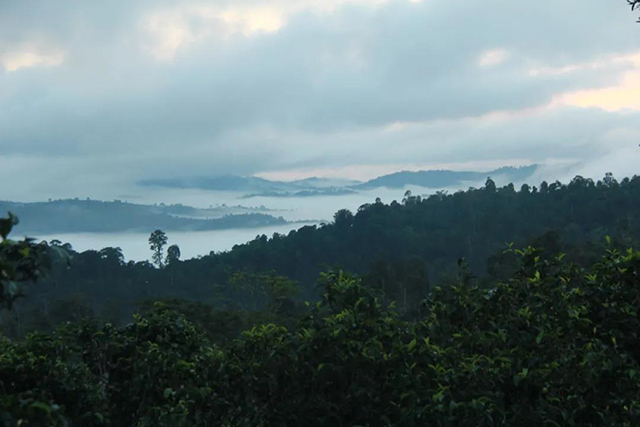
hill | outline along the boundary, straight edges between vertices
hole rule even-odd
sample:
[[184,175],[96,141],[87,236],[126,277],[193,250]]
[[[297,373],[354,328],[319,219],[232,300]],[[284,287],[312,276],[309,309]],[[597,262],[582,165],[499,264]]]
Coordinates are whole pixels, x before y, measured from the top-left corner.
[[16,231],[20,233],[32,235],[58,233],[135,231],[150,232],[156,229],[179,231],[196,231],[254,227],[285,224],[284,218],[269,215],[267,209],[256,209],[239,206],[201,209],[183,205],[146,205],[115,201],[111,202],[91,200],[68,199],[45,202],[23,203],[0,201],[0,210],[12,212],[20,218],[20,225]]
[[54,297],[74,295],[81,298],[97,313],[115,309],[108,302],[117,301],[118,318],[126,318],[144,300],[150,298],[180,298],[209,303],[217,307],[262,307],[266,298],[264,293],[245,294],[252,287],[271,282],[268,275],[282,276],[299,284],[298,298],[316,300],[319,292],[316,281],[319,273],[329,267],[338,267],[360,275],[371,285],[381,288],[389,299],[397,301],[398,310],[412,312],[434,286],[453,282],[457,278],[460,258],[481,281],[506,277],[514,271],[514,260],[503,252],[511,241],[518,247],[533,244],[548,254],[569,253],[572,261],[580,265],[592,263],[603,249],[607,234],[616,245],[627,246],[640,240],[640,177],[626,178],[619,182],[609,175],[597,183],[579,176],[567,184],[543,182],[539,187],[524,185],[517,192],[513,185],[498,187],[489,179],[484,187],[450,194],[441,193],[425,198],[408,194],[402,201],[385,204],[379,201],[361,206],[355,214],[345,210],[336,212],[333,223],[316,226],[306,226],[286,234],[262,235],[229,251],[177,262],[160,270],[147,263],[125,262],[118,248],[106,248],[101,251],[72,252],[71,268],[55,268],[49,282],[33,291],[41,295],[30,300],[40,305]]
[[537,164],[523,167],[505,167],[486,172],[457,171],[445,170],[432,170],[411,172],[409,171],[404,171],[382,176],[354,186],[352,188],[361,189],[372,189],[384,187],[391,188],[403,188],[410,185],[428,188],[437,188],[460,187],[481,181],[489,177],[507,182],[520,182],[524,181],[532,175],[537,170]]
[[[336,195],[341,195],[340,191],[367,190],[385,187],[392,188],[402,188],[410,185],[431,188],[460,187],[483,180],[490,176],[503,182],[521,182],[533,175],[539,165],[531,165],[522,167],[504,167],[490,171],[482,172],[439,170],[431,170],[412,172],[404,171],[382,176],[365,182],[349,180],[312,177],[305,179],[285,182],[281,181],[272,181],[257,177],[246,177],[230,175],[209,177],[175,178],[142,180],[138,184],[145,186],[155,186],[171,188],[195,188],[216,191],[228,191],[249,193],[256,195],[271,197],[281,197],[318,195],[331,191]],[[317,195],[314,191],[320,191]]]

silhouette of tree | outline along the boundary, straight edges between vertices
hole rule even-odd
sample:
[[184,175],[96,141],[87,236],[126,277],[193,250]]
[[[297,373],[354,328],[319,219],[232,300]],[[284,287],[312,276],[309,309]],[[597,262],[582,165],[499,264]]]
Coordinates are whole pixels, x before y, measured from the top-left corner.
[[9,240],[8,235],[19,222],[17,217],[9,212],[8,218],[0,218],[0,309],[6,308],[11,309],[15,300],[23,296],[23,284],[34,283],[46,273],[50,267],[51,263],[50,251],[57,249],[56,254],[60,256],[64,255],[64,251],[57,248],[50,248],[45,242],[38,244],[34,243],[33,239],[26,238],[22,241]]
[[[636,8],[640,8],[640,0],[627,0],[628,4],[632,7],[631,8],[633,12]],[[640,24],[640,19],[638,21]]]
[[168,239],[166,235],[162,230],[156,230],[152,232],[149,238],[150,249],[151,249],[153,253],[152,258],[153,262],[160,268],[164,267],[163,258],[163,248],[167,243]]
[[336,226],[336,228],[343,232],[351,226],[353,222],[354,215],[350,210],[346,209],[341,209],[334,214],[334,223]]
[[489,177],[488,177],[485,184],[485,189],[490,192],[496,192],[496,185],[494,181]]
[[181,256],[181,252],[179,246],[176,244],[169,246],[167,250],[166,263],[168,265],[179,260]]

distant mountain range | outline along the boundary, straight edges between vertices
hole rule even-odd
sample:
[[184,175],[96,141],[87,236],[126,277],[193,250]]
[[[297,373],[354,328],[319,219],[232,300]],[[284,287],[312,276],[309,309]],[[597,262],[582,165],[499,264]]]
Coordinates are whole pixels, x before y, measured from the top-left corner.
[[403,171],[379,177],[358,185],[353,186],[353,188],[369,190],[382,187],[393,188],[402,188],[410,185],[428,188],[443,188],[463,185],[467,183],[473,183],[491,177],[500,181],[515,182],[520,182],[532,176],[538,166],[536,165],[521,167],[504,167],[494,170],[486,172],[457,171],[443,170],[416,171],[418,172]]
[[[19,234],[36,235],[59,233],[136,231],[149,232],[158,229],[169,231],[194,231],[257,227],[287,224],[286,219],[270,215],[273,211],[263,207],[257,208],[224,205],[205,209],[181,205],[145,205],[118,201],[108,202],[92,200],[68,199],[45,202],[25,203],[0,201],[0,213],[13,212],[20,218],[20,224],[16,230]],[[263,197],[280,198],[297,198],[321,196],[347,196],[355,193],[384,187],[398,189],[408,186],[414,186],[434,189],[455,187],[462,188],[482,182],[489,176],[500,183],[521,182],[532,176],[538,166],[532,165],[524,167],[505,167],[486,172],[438,170],[412,172],[404,171],[382,176],[365,182],[319,178],[311,178],[290,182],[272,181],[256,177],[226,176],[203,178],[164,179],[142,181],[141,185],[177,188],[196,188],[245,193],[241,198]]]
[[[139,231],[150,232],[156,229],[167,231],[198,231],[269,226],[286,224],[288,222],[282,218],[263,213],[261,209],[254,209],[239,207],[222,207],[207,209],[201,209],[183,205],[146,205],[129,203],[118,201],[109,202],[90,200],[69,199],[47,202],[24,203],[0,201],[0,212],[10,211],[18,216],[20,223],[16,229],[17,234],[30,235],[61,233]],[[228,212],[246,212],[232,214]]]
[[330,188],[324,188],[304,190],[293,192],[265,192],[245,195],[240,197],[240,199],[247,199],[257,197],[289,198],[304,197],[331,196],[341,196],[355,194],[358,192],[348,188],[332,187]]
[[539,165],[531,165],[522,167],[504,167],[486,172],[439,170],[430,170],[413,172],[403,171],[386,175],[364,182],[313,177],[301,180],[287,182],[281,181],[273,181],[257,177],[245,177],[230,175],[207,177],[151,179],[138,182],[139,185],[172,188],[195,188],[216,191],[246,192],[245,198],[261,196],[266,197],[302,197],[351,194],[354,190],[368,190],[385,187],[390,188],[402,188],[408,186],[418,186],[426,188],[439,188],[461,186],[483,180],[489,176],[500,181],[515,182],[523,181],[533,175]]
[[217,191],[248,192],[255,193],[290,192],[347,187],[353,185],[361,183],[356,181],[333,179],[328,179],[313,177],[301,180],[287,182],[281,181],[274,181],[252,176],[246,177],[231,175],[222,175],[224,176],[180,178],[152,179],[139,181],[138,184],[144,186],[156,186],[170,188],[193,188]]

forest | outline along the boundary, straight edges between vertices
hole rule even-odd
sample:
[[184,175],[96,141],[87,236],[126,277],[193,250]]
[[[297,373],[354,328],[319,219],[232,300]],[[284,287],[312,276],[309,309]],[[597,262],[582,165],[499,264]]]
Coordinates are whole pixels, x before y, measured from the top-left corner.
[[361,206],[355,213],[345,210],[337,211],[331,223],[303,227],[286,235],[259,236],[226,252],[185,260],[174,259],[162,268],[147,262],[125,262],[119,247],[78,253],[63,242],[53,241],[48,244],[68,252],[72,264],[55,263],[48,277],[30,291],[30,297],[21,301],[3,322],[3,329],[20,336],[31,329],[30,323],[52,325],[89,313],[115,321],[127,321],[144,300],[159,298],[175,298],[201,302],[219,309],[242,310],[248,307],[265,307],[269,300],[267,288],[270,281],[287,279],[292,282],[292,299],[314,301],[322,294],[317,282],[318,274],[329,269],[348,271],[361,276],[373,286],[380,287],[401,312],[413,312],[432,286],[450,283],[458,275],[458,260],[464,258],[466,266],[484,283],[509,277],[516,266],[513,257],[502,252],[511,244],[520,247],[532,245],[550,254],[564,252],[572,262],[585,267],[594,262],[604,249],[606,235],[621,247],[630,247],[640,239],[640,177],[626,178],[618,182],[611,174],[596,182],[577,176],[568,184],[542,182],[539,186],[524,185],[517,191],[511,184],[498,189],[490,178],[484,187],[450,194],[440,192],[424,199],[407,193],[402,201],[385,204],[379,201]]
[[364,204],[355,213],[340,209],[331,223],[304,227],[287,235],[260,236],[229,251],[182,261],[178,247],[165,248],[162,229],[150,236],[155,262],[125,262],[119,247],[79,253],[63,242],[13,241],[8,236],[19,219],[12,215],[0,222],[0,285],[0,405],[0,423],[7,425],[209,425],[244,426],[315,425],[321,426],[524,425],[636,425],[640,424],[639,343],[640,263],[640,215],[640,176],[618,180],[609,174],[597,182],[578,176],[566,183],[498,187],[490,177],[483,187],[422,197],[407,192],[401,202]]

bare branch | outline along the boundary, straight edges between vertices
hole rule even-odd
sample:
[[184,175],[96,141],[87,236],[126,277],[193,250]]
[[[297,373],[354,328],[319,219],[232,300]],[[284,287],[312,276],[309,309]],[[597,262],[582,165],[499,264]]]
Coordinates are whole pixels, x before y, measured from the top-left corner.
[[[631,10],[634,11],[637,9],[640,9],[640,0],[627,0],[628,4],[631,6]],[[640,19],[638,21],[640,24]]]

